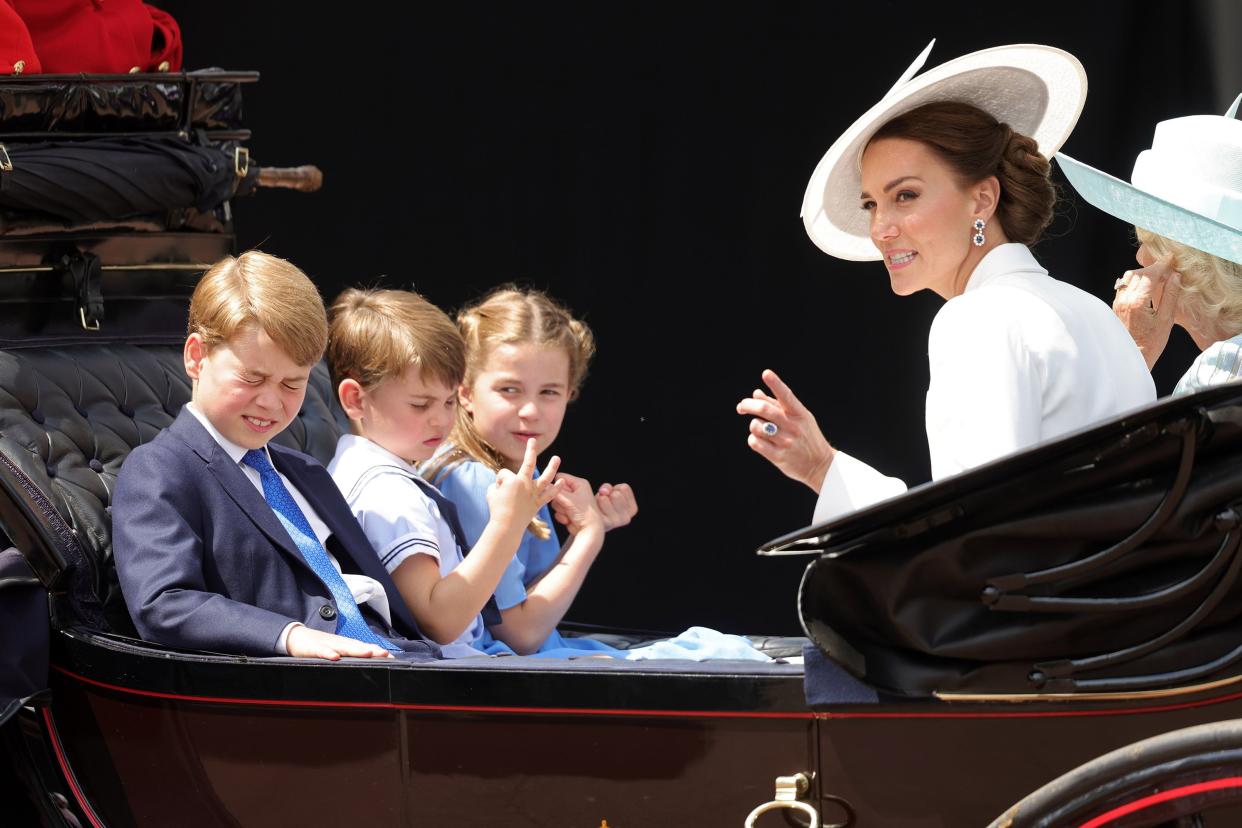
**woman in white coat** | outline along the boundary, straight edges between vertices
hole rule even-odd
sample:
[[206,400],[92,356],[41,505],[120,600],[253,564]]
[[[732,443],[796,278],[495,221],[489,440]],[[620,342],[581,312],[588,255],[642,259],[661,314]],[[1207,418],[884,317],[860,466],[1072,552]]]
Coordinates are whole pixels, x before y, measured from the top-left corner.
[[[969,54],[912,79],[927,51],[884,98],[839,138],[821,161],[808,186],[802,214],[811,239],[828,254],[849,260],[882,259],[895,293],[905,295],[929,289],[947,300],[932,324],[928,345],[930,381],[926,399],[926,426],[934,479],[950,475],[1155,400],[1155,389],[1141,353],[1109,307],[1087,293],[1050,277],[1029,251],[1051,219],[1055,200],[1047,159],[1072,131],[1085,99],[1086,80],[1079,62],[1064,51],[1040,46],[1010,46]],[[773,371],[763,372],[768,391],[757,390],[737,405],[737,413],[751,417],[748,445],[787,475],[819,493],[813,522],[820,523],[904,491],[904,485],[829,444],[812,415]]]

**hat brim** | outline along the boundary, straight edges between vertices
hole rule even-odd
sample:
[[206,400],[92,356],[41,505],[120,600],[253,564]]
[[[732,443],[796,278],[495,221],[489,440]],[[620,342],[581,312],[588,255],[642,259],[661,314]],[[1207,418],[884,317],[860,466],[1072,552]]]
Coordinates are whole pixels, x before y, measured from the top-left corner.
[[822,251],[842,259],[862,261],[883,258],[870,240],[868,215],[860,209],[860,157],[874,132],[895,117],[924,104],[941,101],[959,101],[977,106],[1019,133],[1033,137],[1043,155],[1051,157],[1067,139],[1082,112],[1087,90],[1087,77],[1079,61],[1070,53],[1048,46],[1024,44],[982,50],[942,64],[897,87],[853,123],[831,146],[813,172],[804,197],[802,216],[808,235]]
[[1127,223],[1217,257],[1242,265],[1242,231],[1167,201],[1060,153],[1055,157],[1071,186],[1089,204]]

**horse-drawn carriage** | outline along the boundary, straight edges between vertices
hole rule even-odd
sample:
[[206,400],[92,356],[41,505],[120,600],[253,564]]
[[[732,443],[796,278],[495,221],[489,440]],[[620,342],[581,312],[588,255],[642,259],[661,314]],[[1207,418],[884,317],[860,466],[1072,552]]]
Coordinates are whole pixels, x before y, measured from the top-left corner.
[[[1147,408],[765,545],[761,554],[806,554],[810,561],[797,598],[807,639],[754,639],[771,663],[482,658],[421,664],[262,658],[175,650],[140,641],[130,624],[111,564],[109,505],[115,477],[128,452],[167,426],[190,396],[180,353],[188,297],[198,273],[233,246],[228,200],[252,174],[239,121],[240,84],[252,75],[195,73],[104,79],[26,79],[0,89],[0,138],[14,173],[34,132],[78,143],[135,131],[134,106],[147,113],[144,130],[219,149],[230,164],[225,198],[109,220],[77,221],[9,210],[0,240],[0,543],[1,737],[11,775],[4,820],[59,826],[360,824],[442,826],[766,825],[983,826],[1029,793],[1095,759],[1004,814],[1002,825],[1145,825],[1176,820],[1228,824],[1238,781],[1234,728],[1210,724],[1242,717],[1242,387],[1224,387]],[[319,367],[298,420],[277,439],[327,461],[343,425],[325,369]],[[1113,757],[1110,751],[1191,726],[1201,727]],[[621,645],[649,634],[595,630]],[[63,112],[32,127],[31,113]]]

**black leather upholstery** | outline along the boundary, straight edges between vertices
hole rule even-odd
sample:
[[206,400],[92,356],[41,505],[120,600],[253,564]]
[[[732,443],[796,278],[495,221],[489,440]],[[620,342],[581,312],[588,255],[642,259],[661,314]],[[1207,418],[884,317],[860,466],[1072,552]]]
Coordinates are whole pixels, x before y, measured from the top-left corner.
[[[77,551],[60,549],[69,568],[83,570],[66,575],[80,599],[83,589],[95,592],[112,627],[129,633],[127,617],[111,565],[110,504],[116,476],[129,452],[170,424],[190,396],[190,384],[183,367],[181,349],[173,346],[85,345],[0,351],[0,449],[16,469],[0,468],[0,476],[25,477],[26,481],[6,481],[8,491],[21,491],[27,481],[50,500],[56,515],[34,520],[53,544],[59,528],[53,525],[57,516],[69,527],[85,560],[75,561]],[[308,453],[325,463],[331,458],[344,421],[336,402],[326,368],[321,362],[312,373],[305,403],[296,420],[275,440]]]

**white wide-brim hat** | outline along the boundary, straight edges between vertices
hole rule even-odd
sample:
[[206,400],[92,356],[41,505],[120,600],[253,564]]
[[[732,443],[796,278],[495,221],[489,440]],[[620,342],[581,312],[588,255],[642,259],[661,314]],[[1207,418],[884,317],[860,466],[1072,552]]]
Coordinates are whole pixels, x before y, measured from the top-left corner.
[[894,87],[835,141],[818,164],[808,184],[801,213],[808,235],[821,250],[838,258],[860,261],[883,258],[869,238],[869,215],[860,208],[860,156],[874,133],[893,118],[924,104],[943,101],[963,102],[978,107],[1019,133],[1032,137],[1047,158],[1060,148],[1076,124],[1086,99],[1087,79],[1083,67],[1073,55],[1057,48],[1030,44],[1003,46],[975,52],[943,64],[915,77],[934,45],[934,39],[900,78]]
[[1071,185],[1088,203],[1130,224],[1217,257],[1242,264],[1242,121],[1235,119],[1242,94],[1224,116],[1200,115],[1177,118],[1157,123],[1151,148],[1138,155],[1129,184],[1060,153],[1056,159]]

